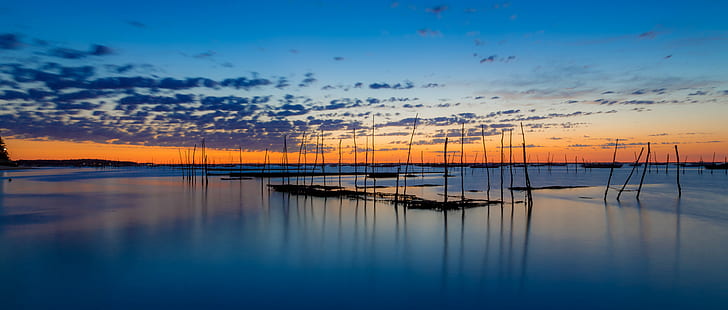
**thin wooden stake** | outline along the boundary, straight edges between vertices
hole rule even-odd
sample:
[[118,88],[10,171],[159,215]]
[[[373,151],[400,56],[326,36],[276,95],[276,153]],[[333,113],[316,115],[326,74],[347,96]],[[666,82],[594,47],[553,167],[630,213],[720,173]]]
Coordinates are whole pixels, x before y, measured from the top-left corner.
[[355,191],[358,191],[358,164],[359,166],[358,159],[358,149],[356,139],[356,128],[354,128],[353,131],[354,152],[354,166],[355,174],[354,172],[355,180],[354,185]]
[[504,171],[503,165],[504,163],[504,130],[502,130],[501,133],[501,137],[500,142],[501,146],[500,151],[500,199],[501,203],[503,203],[504,191],[504,175],[503,177]]
[[487,190],[486,194],[487,196],[487,200],[490,201],[490,191],[491,187],[490,180],[490,169],[488,165],[488,161],[486,149],[485,135],[484,132],[484,125],[481,125],[481,132],[483,151],[484,162],[487,176]]
[[677,178],[678,196],[681,197],[681,193],[680,174],[680,162],[679,157],[678,146],[676,145],[673,147],[675,148],[676,158],[676,167],[677,174],[676,172]]
[[448,137],[446,137],[444,144],[443,158],[444,176],[444,202],[447,203],[448,199],[448,174],[447,155],[447,151]]
[[531,185],[530,178],[529,176],[527,167],[528,167],[527,161],[526,150],[525,131],[524,130],[522,122],[521,124],[522,138],[523,154],[524,166],[525,184],[526,182],[527,195],[529,206],[531,206],[533,201],[532,200]]
[[647,150],[648,150],[645,162],[645,167],[644,167],[637,193],[636,197],[639,201],[639,195],[640,197],[641,190],[645,176],[647,170],[649,165],[649,160],[651,151],[650,142],[648,142],[647,146]]
[[408,146],[408,149],[406,162],[405,169],[404,182],[403,195],[406,195],[407,191],[407,179],[408,171],[410,164],[410,158],[413,140],[415,133],[417,123],[418,115],[417,113],[416,115],[413,122],[413,127],[412,132]]
[[619,200],[621,196],[622,193],[626,187],[634,172],[638,165],[639,161],[639,159],[641,159],[642,154],[644,150],[644,147],[642,147],[640,152],[635,161],[633,167],[624,184],[618,193],[617,198],[617,200]]
[[614,167],[616,163],[616,155],[618,147],[618,139],[616,139],[615,144],[615,149],[613,154],[613,158],[612,165],[610,168],[610,173],[608,179],[607,185],[605,189],[604,198],[605,201],[607,199],[607,195],[614,169]]
[[513,186],[513,152],[512,148],[513,136],[512,137],[513,129],[509,130],[509,164],[510,184],[510,188],[514,187]]
[[461,142],[460,140],[461,147],[460,158],[461,190],[461,201],[465,201],[464,180],[464,139],[465,135],[464,130],[464,123],[462,123],[461,126]]

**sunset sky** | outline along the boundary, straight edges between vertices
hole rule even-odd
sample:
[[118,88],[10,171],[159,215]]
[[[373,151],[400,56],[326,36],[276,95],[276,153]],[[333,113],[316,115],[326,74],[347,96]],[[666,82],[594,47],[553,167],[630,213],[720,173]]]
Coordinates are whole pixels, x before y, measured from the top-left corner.
[[459,150],[461,124],[465,125],[467,159],[482,158],[481,127],[485,132],[490,160],[497,160],[501,131],[514,129],[513,140],[521,145],[520,122],[524,125],[529,153],[543,162],[550,153],[556,159],[610,161],[615,137],[624,145],[618,159],[628,161],[649,141],[661,161],[676,143],[689,161],[710,160],[714,153],[721,162],[728,153],[728,2],[724,1],[459,1],[443,2],[417,1],[57,1],[8,0],[0,3],[0,132],[13,159],[96,158],[166,163],[178,160],[179,148],[189,148],[205,139],[214,162],[238,161],[234,150],[243,147],[247,161],[260,161],[265,150],[281,152],[286,134],[290,153],[297,152],[303,131],[312,146],[323,129],[328,161],[335,161],[340,138],[345,161],[353,160],[353,132],[362,151],[374,119],[378,161],[404,161],[414,118],[420,116],[412,152],[430,162],[441,155],[443,140],[449,135],[453,150]]

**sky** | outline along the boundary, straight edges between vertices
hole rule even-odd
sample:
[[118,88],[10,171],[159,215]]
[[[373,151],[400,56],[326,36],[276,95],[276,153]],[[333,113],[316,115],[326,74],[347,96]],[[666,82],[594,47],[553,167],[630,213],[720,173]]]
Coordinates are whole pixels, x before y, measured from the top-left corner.
[[378,161],[405,162],[413,123],[417,119],[412,149],[413,160],[440,161],[446,136],[454,155],[459,153],[463,127],[466,161],[483,161],[482,144],[485,139],[489,161],[500,160],[500,143],[522,146],[521,123],[531,161],[609,161],[615,141],[619,138],[618,160],[630,161],[648,142],[660,162],[679,145],[682,160],[723,160],[728,154],[728,18],[728,1],[440,1],[103,1],[8,1],[0,2],[0,132],[13,159],[49,159],[94,158],[164,163],[178,162],[180,152],[206,141],[211,162],[237,162],[239,148],[249,162],[261,162],[267,149],[275,162],[285,149],[295,158],[303,138],[310,157],[320,136],[329,162],[338,160],[340,143],[343,162],[353,161],[355,133],[359,152],[371,147],[372,123]]

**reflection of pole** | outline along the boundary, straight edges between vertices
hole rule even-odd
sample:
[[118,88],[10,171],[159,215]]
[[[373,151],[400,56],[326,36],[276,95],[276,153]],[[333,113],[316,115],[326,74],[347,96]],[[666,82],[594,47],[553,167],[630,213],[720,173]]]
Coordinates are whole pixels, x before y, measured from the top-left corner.
[[681,234],[681,200],[677,198],[676,203],[676,219],[675,242],[675,246],[674,261],[673,274],[675,278],[674,283],[678,283],[677,282],[679,275],[680,258],[681,240],[680,238]]
[[528,246],[530,235],[531,224],[532,212],[532,205],[530,202],[527,207],[526,231],[524,240],[523,247],[521,262],[521,275],[519,287],[522,291],[525,283],[525,279],[527,271],[527,260]]
[[447,215],[447,211],[444,211],[443,214],[444,223],[443,236],[443,243],[442,266],[442,286],[443,290],[446,286],[447,278],[448,272],[447,274],[448,256],[448,240]]

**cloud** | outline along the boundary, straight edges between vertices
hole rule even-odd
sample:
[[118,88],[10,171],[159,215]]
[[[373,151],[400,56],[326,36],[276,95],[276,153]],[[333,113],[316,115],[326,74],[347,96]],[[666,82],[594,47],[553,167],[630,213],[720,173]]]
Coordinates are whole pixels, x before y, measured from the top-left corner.
[[637,36],[641,39],[654,39],[657,35],[658,33],[654,31],[650,31],[642,33]]
[[214,51],[208,51],[206,52],[200,53],[193,56],[195,58],[201,59],[205,58],[209,58],[215,55],[217,53]]
[[23,45],[23,44],[20,40],[19,36],[15,34],[7,33],[5,34],[0,34],[0,49],[11,50],[20,49]]
[[385,83],[371,83],[369,86],[370,89],[410,89],[414,88],[414,84],[412,82],[406,81],[402,83],[391,84]]
[[496,55],[492,55],[481,59],[480,61],[481,65],[483,63],[492,63],[496,61],[502,62],[506,63],[511,62],[516,60],[516,56],[499,57]]
[[342,61],[346,59],[344,57],[336,56],[338,57],[334,57],[332,58],[336,61]]
[[306,87],[310,86],[318,80],[313,77],[313,73],[307,73],[306,72],[305,77],[298,86],[301,87]]
[[59,58],[68,59],[81,59],[85,58],[89,56],[104,56],[108,55],[113,54],[113,50],[107,46],[95,44],[90,47],[88,51],[85,51],[68,48],[54,48],[48,51],[47,51],[46,55]]
[[143,23],[136,21],[127,21],[126,23],[131,26],[138,28],[147,28],[147,25]]
[[441,14],[447,10],[448,10],[448,6],[444,5],[439,5],[434,7],[428,8],[426,8],[425,11],[429,13],[433,13],[435,15],[439,18],[441,18]]
[[490,63],[495,61],[496,55],[491,55],[491,56],[481,59],[480,61],[481,65],[483,63]]
[[417,34],[423,37],[441,37],[442,35],[442,33],[438,30],[431,30],[427,28],[424,28],[417,30]]

